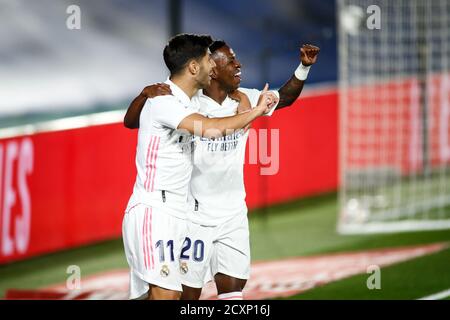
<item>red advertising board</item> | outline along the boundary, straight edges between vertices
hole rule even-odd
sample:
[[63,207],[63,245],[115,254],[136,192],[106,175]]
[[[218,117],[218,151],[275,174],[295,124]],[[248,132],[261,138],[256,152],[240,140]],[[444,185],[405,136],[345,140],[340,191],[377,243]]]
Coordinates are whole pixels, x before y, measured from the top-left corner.
[[[433,74],[428,76],[427,85],[428,89],[424,91],[418,79],[408,78],[350,88],[347,95],[346,125],[347,131],[347,138],[342,142],[342,146],[346,148],[346,167],[350,169],[390,168],[404,175],[422,171],[424,165],[423,152],[425,143],[429,164],[434,168],[450,163],[450,75]],[[423,99],[427,104],[427,115],[425,118],[422,103]]]

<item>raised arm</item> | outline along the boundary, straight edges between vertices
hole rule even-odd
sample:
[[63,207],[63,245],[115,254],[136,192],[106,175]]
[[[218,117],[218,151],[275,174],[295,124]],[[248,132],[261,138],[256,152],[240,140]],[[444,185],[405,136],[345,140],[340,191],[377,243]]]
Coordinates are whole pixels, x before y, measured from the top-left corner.
[[309,69],[312,64],[316,63],[318,54],[321,49],[317,47],[312,45],[307,44],[302,46],[300,50],[301,54],[301,63],[295,72],[295,73],[279,90],[280,100],[275,110],[290,106],[297,99],[301,92],[303,88]]
[[171,90],[169,85],[164,83],[158,83],[145,87],[142,91],[131,103],[127,110],[126,114],[124,118],[124,127],[131,129],[139,128],[139,122],[140,114],[145,103],[148,98],[152,98],[158,96],[164,95],[168,95],[172,94]]

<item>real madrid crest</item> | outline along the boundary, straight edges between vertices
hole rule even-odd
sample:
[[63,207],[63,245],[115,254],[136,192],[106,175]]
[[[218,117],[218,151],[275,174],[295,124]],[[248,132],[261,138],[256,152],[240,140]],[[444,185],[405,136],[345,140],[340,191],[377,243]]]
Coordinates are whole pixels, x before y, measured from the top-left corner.
[[186,274],[188,271],[188,266],[186,262],[182,262],[180,265],[180,271],[182,274]]
[[168,276],[170,272],[168,267],[167,265],[163,265],[161,269],[160,274],[162,277],[166,277]]

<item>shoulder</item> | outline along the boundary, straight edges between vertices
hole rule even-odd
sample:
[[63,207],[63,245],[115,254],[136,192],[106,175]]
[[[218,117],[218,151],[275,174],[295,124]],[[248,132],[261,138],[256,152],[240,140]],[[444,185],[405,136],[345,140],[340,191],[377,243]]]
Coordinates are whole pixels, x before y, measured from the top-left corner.
[[[262,92],[262,91],[257,89],[243,88],[239,88],[238,90],[246,94],[250,101],[253,107],[256,105]],[[278,90],[269,90],[269,92],[271,92],[276,95],[279,99],[279,94]]]
[[245,88],[238,88],[239,91],[245,94],[246,94],[249,99],[252,106],[252,107],[256,106],[258,100],[261,92],[257,89]]
[[162,105],[169,104],[178,103],[176,104],[181,104],[181,103],[175,96],[171,95],[166,95],[162,96],[158,96],[147,100],[148,103],[151,103],[152,106]]
[[[258,98],[262,91],[258,89],[253,88],[238,88],[238,90],[244,93],[249,97],[257,94]],[[278,90],[269,90],[269,91],[274,93],[275,95],[279,96],[279,94]]]
[[247,95],[248,96],[258,94],[259,96],[260,91],[257,89],[248,88],[244,88],[240,87],[239,89],[238,87],[238,91],[239,91]]
[[153,112],[160,113],[173,113],[184,112],[184,110],[189,109],[190,109],[190,105],[188,104],[186,105],[181,102],[177,97],[170,95],[167,95],[163,96],[159,96],[148,100],[150,104],[153,111]]

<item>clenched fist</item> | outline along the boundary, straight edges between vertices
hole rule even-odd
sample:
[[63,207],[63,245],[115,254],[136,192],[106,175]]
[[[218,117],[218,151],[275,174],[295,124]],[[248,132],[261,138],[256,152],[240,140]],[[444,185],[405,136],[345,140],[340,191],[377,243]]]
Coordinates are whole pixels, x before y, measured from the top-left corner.
[[301,61],[304,66],[309,66],[315,63],[316,63],[318,54],[320,50],[320,48],[316,46],[308,44],[306,44],[301,47],[300,52],[301,50]]

